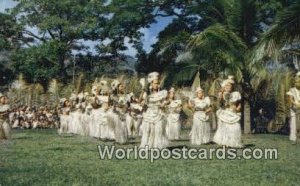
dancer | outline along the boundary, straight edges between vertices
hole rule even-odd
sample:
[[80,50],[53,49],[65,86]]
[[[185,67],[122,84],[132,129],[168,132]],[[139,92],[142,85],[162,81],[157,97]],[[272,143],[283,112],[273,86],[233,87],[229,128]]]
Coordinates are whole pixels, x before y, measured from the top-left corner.
[[60,101],[60,102],[62,106],[60,116],[59,115],[60,121],[60,127],[58,131],[59,134],[67,133],[69,126],[70,115],[69,117],[70,109],[70,103],[66,98],[62,98]]
[[[140,109],[140,114],[141,122],[138,131],[138,136],[142,136],[143,130],[143,116],[145,112],[147,109],[147,104],[148,98],[147,91],[148,87],[147,89],[148,84],[146,78],[141,78],[139,81],[140,85],[142,86],[142,90],[139,96],[139,98],[134,100],[137,103],[135,107]],[[140,108],[138,107],[139,105],[140,107]]]
[[128,113],[128,106],[130,98],[129,95],[125,94],[125,87],[124,83],[117,80],[115,80],[111,83],[112,91],[113,89],[113,94],[111,95],[113,112],[109,112],[109,117],[111,117],[114,124],[115,141],[120,144],[124,144],[128,141],[128,136],[126,124],[126,116]]
[[92,107],[92,108],[90,111],[90,121],[88,125],[89,125],[89,136],[96,138],[100,138],[100,125],[97,121],[98,118],[101,118],[101,116],[98,116],[97,113],[101,113],[100,109],[101,105],[101,101],[98,99],[100,95],[101,87],[100,83],[98,83],[97,79],[96,79],[92,86],[92,95],[90,98],[90,103]]
[[84,95],[84,100],[82,104],[84,108],[84,112],[83,114],[82,121],[83,135],[85,136],[89,136],[90,122],[91,124],[92,119],[91,115],[92,111],[93,108],[91,104],[91,100],[90,96],[88,92],[85,92]]
[[126,120],[128,131],[128,135],[131,135],[132,137],[141,136],[140,127],[142,123],[142,118],[143,110],[144,110],[140,103],[139,104],[138,99],[133,96],[132,95],[130,102],[129,113],[126,118]]
[[8,122],[9,116],[10,105],[8,103],[8,97],[0,93],[0,139],[9,139],[10,137],[10,126]]
[[115,138],[115,131],[114,133],[115,127],[115,123],[113,117],[109,116],[112,112],[110,102],[111,102],[110,97],[110,90],[107,84],[107,81],[103,80],[100,83],[100,95],[97,96],[96,101],[99,106],[100,104],[100,109],[97,109],[97,110],[94,117],[94,121],[95,123],[98,127],[98,135],[97,133],[98,138],[102,139],[103,140],[114,140]]
[[94,116],[93,121],[98,130],[97,129],[96,137],[99,138],[103,140],[111,140],[115,138],[114,134],[110,127],[108,126],[112,124],[109,123],[108,117],[109,103],[109,96],[107,95],[100,95],[97,97],[97,101],[100,106],[100,108],[96,109],[94,112]]
[[195,111],[193,117],[193,124],[192,129],[190,133],[191,144],[195,145],[199,145],[209,143],[211,139],[211,134],[210,136],[211,131],[211,127],[209,121],[209,116],[208,114],[211,110],[211,102],[209,98],[210,97],[205,97],[204,90],[200,87],[199,86],[196,90],[196,98],[195,98],[189,102],[189,106],[190,108],[194,108]]
[[182,104],[181,100],[176,100],[175,97],[175,89],[173,88],[172,87],[169,91],[168,96],[166,101],[166,105],[168,105],[167,109],[168,109],[167,119],[166,132],[167,136],[169,140],[178,140],[180,137],[181,124],[180,119],[180,113],[182,109]]
[[292,142],[292,144],[296,144],[297,142],[297,138],[299,138],[300,136],[300,73],[299,71],[296,75],[295,80],[294,87],[291,88],[287,93],[288,97],[289,95],[289,100],[291,105],[290,110],[290,134],[289,138]]
[[222,85],[222,89],[219,95],[219,99],[221,108],[216,113],[218,120],[218,128],[214,137],[214,142],[220,145],[223,145],[229,147],[234,147],[239,148],[243,146],[241,142],[241,127],[240,125],[241,115],[240,111],[241,107],[241,94],[234,90],[234,83],[233,76],[229,76],[228,79],[223,81]]
[[165,90],[160,90],[160,88],[159,73],[155,72],[153,72],[148,75],[148,81],[150,84],[149,90],[150,88],[150,90],[147,102],[147,109],[143,116],[143,124],[142,131],[143,129],[140,147],[143,148],[147,146],[150,148],[165,148],[168,144],[169,142],[166,135],[165,130],[166,119],[164,113],[163,115],[162,107],[164,107],[163,101],[166,99],[168,92]]
[[76,103],[77,99],[77,95],[74,93],[72,93],[69,99],[70,101],[70,114],[69,112],[70,118],[68,128],[68,133],[73,134],[77,133],[76,132],[75,120],[74,116],[76,108],[75,109],[77,102]]
[[84,135],[84,131],[85,125],[84,127],[85,123],[84,124],[83,120],[85,105],[84,94],[82,92],[77,95],[77,104],[75,106],[75,111],[73,115],[73,119],[75,130],[74,132],[75,134]]

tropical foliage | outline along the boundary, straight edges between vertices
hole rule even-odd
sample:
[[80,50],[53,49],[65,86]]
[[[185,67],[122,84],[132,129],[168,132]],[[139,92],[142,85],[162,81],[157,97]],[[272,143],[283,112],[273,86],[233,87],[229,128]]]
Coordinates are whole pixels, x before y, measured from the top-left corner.
[[[38,0],[16,0],[18,4],[7,12],[0,14],[0,72],[6,76],[0,77],[0,83],[9,84],[21,73],[27,83],[36,85],[37,89],[49,94],[49,85],[53,85],[54,79],[68,87],[70,93],[76,89],[75,82],[84,77],[82,83],[92,82],[95,77],[105,76],[110,78],[122,73],[129,75],[135,74],[131,81],[137,84],[139,75],[143,75],[151,71],[158,71],[166,75],[164,85],[167,89],[171,86],[193,86],[200,83],[208,92],[211,97],[216,96],[221,80],[231,74],[235,75],[238,84],[237,88],[243,92],[244,102],[244,117],[247,121],[254,118],[258,109],[264,107],[268,110],[270,118],[274,118],[274,122],[281,126],[285,123],[285,119],[288,115],[285,100],[285,92],[290,88],[294,71],[299,70],[300,3],[296,0],[190,0],[179,1],[167,0],[158,1],[122,0],[118,1],[102,0],[89,0],[85,1],[65,0],[58,1]],[[149,53],[143,49],[143,30],[165,17],[169,17],[172,21],[158,34],[156,42]],[[135,69],[126,62],[128,58],[124,53],[130,44],[137,52],[136,57],[138,62]],[[96,46],[93,53],[86,51],[92,45]],[[138,93],[137,85],[130,85],[131,89]],[[245,126],[249,133],[250,126]],[[36,90],[32,86],[29,90]]]

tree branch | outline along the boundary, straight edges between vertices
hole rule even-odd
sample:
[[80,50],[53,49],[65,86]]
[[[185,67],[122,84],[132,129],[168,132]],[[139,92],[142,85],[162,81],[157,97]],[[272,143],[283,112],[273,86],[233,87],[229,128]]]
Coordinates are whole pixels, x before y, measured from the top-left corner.
[[43,37],[40,37],[27,30],[26,30],[22,33],[24,33],[37,39],[43,42],[47,42],[46,41]]
[[53,33],[48,29],[47,30],[52,39],[55,39],[55,37]]

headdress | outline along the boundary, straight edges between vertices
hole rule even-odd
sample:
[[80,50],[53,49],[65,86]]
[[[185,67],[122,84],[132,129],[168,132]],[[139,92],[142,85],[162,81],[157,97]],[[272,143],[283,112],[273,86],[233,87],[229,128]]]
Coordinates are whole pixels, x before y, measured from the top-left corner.
[[238,92],[234,92],[230,94],[230,98],[229,101],[230,103],[234,103],[240,100],[241,100],[241,94]]
[[204,90],[200,87],[197,87],[196,92],[197,93],[201,91],[202,91]]
[[159,73],[157,72],[152,72],[148,74],[147,80],[150,84],[153,80],[157,80],[159,77]]
[[225,85],[229,83],[233,85],[234,83],[235,85],[234,76],[230,75],[229,75],[227,79],[222,82],[221,86],[224,87]]
[[111,86],[112,90],[116,90],[119,85],[120,85],[120,81],[119,81],[116,79],[112,81]]
[[170,92],[175,92],[175,88],[173,87],[171,87],[169,91]]

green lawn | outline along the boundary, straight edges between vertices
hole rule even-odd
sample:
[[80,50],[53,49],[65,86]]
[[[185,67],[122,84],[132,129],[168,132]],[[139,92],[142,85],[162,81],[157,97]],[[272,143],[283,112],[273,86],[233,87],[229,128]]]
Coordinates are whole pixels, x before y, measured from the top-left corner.
[[[77,136],[58,136],[55,130],[13,130],[11,141],[0,141],[0,186],[11,185],[300,185],[300,144],[292,145],[288,140],[288,136],[267,134],[253,135],[243,137],[244,144],[253,144],[252,148],[260,147],[273,148],[278,148],[279,153],[278,160],[219,160],[215,159],[211,160],[156,160],[153,164],[148,160],[99,160],[97,144],[113,144],[113,142],[102,142],[93,138]],[[171,145],[185,145],[191,147],[187,140],[181,140]],[[126,145],[126,147],[132,147],[139,144],[137,140],[132,140],[130,145]],[[216,145],[206,145],[205,148],[212,148],[217,147]],[[183,131],[183,138],[187,138],[187,131]]]

